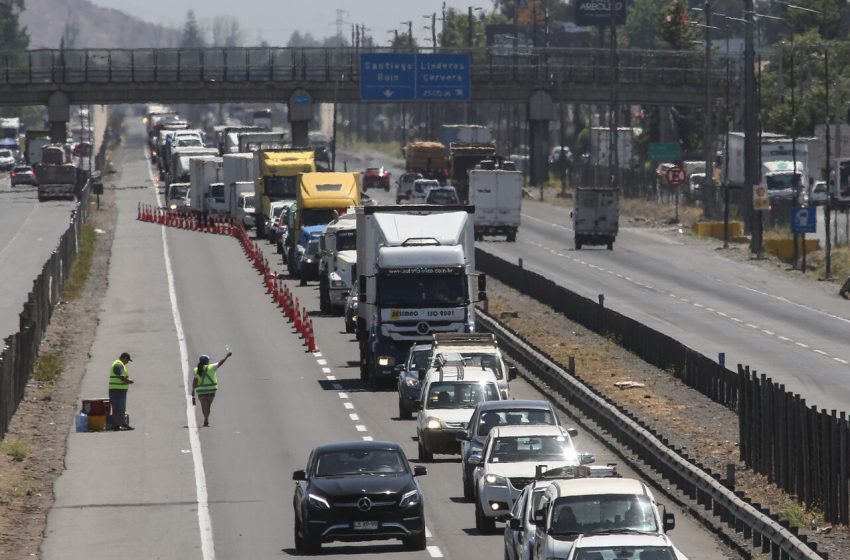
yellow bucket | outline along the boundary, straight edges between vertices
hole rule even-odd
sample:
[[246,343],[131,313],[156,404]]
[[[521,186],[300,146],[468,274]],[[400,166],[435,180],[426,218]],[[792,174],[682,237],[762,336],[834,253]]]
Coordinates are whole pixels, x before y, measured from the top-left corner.
[[91,432],[96,432],[105,430],[106,420],[106,415],[89,415],[88,418],[88,430]]

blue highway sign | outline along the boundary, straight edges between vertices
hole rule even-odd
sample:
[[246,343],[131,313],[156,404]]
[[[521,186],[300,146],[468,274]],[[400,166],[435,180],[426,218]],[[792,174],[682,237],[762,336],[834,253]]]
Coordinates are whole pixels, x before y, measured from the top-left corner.
[[471,65],[469,56],[465,54],[415,54],[393,53],[365,53],[360,55],[360,98],[365,101],[382,101],[386,102],[419,100],[430,101],[466,101],[470,99],[470,77]]
[[470,59],[468,54],[418,54],[416,61],[416,99],[423,100],[442,100],[467,101],[470,97]]
[[362,53],[360,57],[360,94],[361,100],[383,101],[388,102],[413,100],[415,96],[415,54],[387,53]]
[[817,217],[817,211],[816,207],[796,207],[791,209],[791,225],[792,233],[796,234],[811,233],[816,233]]

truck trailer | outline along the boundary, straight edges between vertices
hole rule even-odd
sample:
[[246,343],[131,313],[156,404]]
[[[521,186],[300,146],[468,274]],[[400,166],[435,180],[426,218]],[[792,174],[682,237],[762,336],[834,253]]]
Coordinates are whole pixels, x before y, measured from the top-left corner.
[[475,207],[474,222],[475,238],[482,241],[485,235],[505,235],[507,242],[515,242],[521,219],[521,213],[523,178],[521,173],[516,171],[512,162],[502,162],[500,167],[495,167],[494,162],[488,161],[469,171],[469,203]]

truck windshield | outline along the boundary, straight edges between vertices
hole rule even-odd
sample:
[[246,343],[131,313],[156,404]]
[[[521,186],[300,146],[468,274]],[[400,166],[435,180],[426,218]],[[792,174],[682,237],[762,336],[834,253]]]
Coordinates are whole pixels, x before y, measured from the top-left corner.
[[336,235],[336,247],[337,251],[356,250],[356,230],[347,230],[345,231],[338,231]]
[[[766,178],[768,190],[779,190],[792,189],[795,187],[791,173],[784,173],[782,174],[768,175]],[[799,179],[801,175],[797,174],[795,176]]]
[[296,199],[297,176],[266,176],[263,181],[264,185],[264,194],[271,199]]
[[188,196],[189,188],[184,186],[172,186],[170,190],[170,195],[169,195],[171,199],[175,199],[184,198]]
[[326,225],[336,217],[335,210],[331,208],[312,209],[304,208],[301,211],[301,223],[302,227],[307,226]]
[[448,273],[444,275],[429,274],[415,276],[411,275],[381,275],[378,287],[378,304],[384,307],[456,307],[468,304],[466,276]]
[[602,531],[623,530],[658,532],[659,530],[651,503],[645,495],[617,494],[595,494],[591,495],[566,496],[558,499],[553,506],[550,526],[554,533],[594,533]]
[[224,202],[224,184],[216,184],[211,186],[211,195],[215,200],[216,202],[220,203]]

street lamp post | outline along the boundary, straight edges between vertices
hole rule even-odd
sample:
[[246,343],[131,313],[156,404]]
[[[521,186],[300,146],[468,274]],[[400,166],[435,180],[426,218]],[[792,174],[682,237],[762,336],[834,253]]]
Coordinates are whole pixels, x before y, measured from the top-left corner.
[[[714,219],[716,215],[715,210],[716,204],[715,199],[713,169],[713,140],[711,103],[712,99],[711,76],[711,29],[712,31],[711,18],[712,14],[710,1],[706,0],[704,5],[705,23],[705,82],[704,121],[705,189],[703,193],[704,210],[709,210],[709,218]],[[725,229],[728,224],[723,224]],[[724,230],[724,239],[726,234]]]

